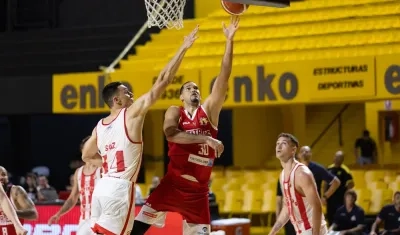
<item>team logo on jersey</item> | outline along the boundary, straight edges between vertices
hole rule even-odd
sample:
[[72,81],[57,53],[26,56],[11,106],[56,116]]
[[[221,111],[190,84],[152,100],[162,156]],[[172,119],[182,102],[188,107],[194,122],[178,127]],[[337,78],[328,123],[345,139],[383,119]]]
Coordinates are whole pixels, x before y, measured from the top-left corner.
[[204,117],[202,117],[202,119],[201,117],[199,121],[200,125],[207,125],[208,121],[208,119]]

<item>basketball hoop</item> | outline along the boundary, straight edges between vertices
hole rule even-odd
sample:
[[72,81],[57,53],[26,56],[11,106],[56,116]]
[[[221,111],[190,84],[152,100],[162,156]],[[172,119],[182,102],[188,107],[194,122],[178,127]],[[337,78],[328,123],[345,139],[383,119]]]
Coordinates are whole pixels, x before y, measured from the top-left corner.
[[179,29],[183,28],[183,19],[184,7],[186,3],[186,0],[145,0],[145,4],[147,12],[148,19],[147,23],[148,27],[156,26],[160,28],[164,28],[173,29],[171,28]]

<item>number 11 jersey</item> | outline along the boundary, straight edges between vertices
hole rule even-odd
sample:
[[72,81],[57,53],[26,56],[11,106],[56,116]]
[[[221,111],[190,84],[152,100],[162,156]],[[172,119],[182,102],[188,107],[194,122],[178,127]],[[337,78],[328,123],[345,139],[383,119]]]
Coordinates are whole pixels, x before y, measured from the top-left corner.
[[[170,160],[168,167],[168,173],[171,173],[175,175],[189,175],[195,177],[200,184],[208,184],[215,157],[216,157],[215,152],[211,147],[206,144],[179,144],[168,141],[169,151],[168,153]],[[199,106],[191,115],[182,107],[180,107],[180,116],[178,129],[189,134],[210,136],[213,138],[217,138],[218,129],[211,123],[207,114],[202,106]]]
[[134,182],[136,182],[140,167],[142,158],[142,142],[134,142],[129,137],[126,125],[126,107],[119,112],[117,117],[109,123],[104,123],[103,119],[99,121],[96,127],[97,141],[97,146],[103,162],[102,167],[102,177],[110,177],[122,179]]

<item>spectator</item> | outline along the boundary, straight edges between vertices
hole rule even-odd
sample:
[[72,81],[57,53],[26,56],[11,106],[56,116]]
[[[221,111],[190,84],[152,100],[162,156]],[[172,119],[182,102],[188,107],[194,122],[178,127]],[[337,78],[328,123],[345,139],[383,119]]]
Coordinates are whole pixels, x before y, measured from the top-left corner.
[[336,176],[340,180],[341,184],[338,188],[327,201],[327,219],[330,225],[333,221],[336,210],[344,204],[343,201],[345,194],[348,189],[352,189],[354,186],[353,178],[348,167],[343,164],[344,159],[344,155],[342,151],[337,151],[334,158],[334,162],[332,165],[328,166],[328,170],[331,174]]
[[38,193],[38,199],[41,201],[53,201],[57,199],[58,199],[58,195],[56,191],[53,187],[49,185],[47,178],[48,177],[41,175],[43,176],[39,176],[39,181],[37,189]]
[[355,153],[356,159],[359,165],[363,165],[375,163],[375,161],[377,158],[377,149],[375,141],[370,137],[370,134],[368,130],[364,130],[363,132],[363,136],[360,138],[356,139],[355,144]]
[[[277,188],[276,201],[276,218],[278,218],[278,216],[280,213],[283,207],[283,195],[279,179],[278,180]],[[296,235],[296,232],[290,220],[284,225],[285,235]]]
[[159,177],[155,176],[154,176],[152,180],[152,183],[149,189],[149,193],[147,194],[151,194],[152,191],[159,185],[160,181]]
[[75,174],[71,174],[69,178],[69,185],[68,185],[65,187],[66,191],[72,191],[72,187],[74,183],[74,178]]
[[46,166],[37,166],[33,168],[32,171],[34,173],[40,176],[41,175],[45,175],[43,176],[49,177],[50,173],[50,171],[48,167]]
[[379,233],[382,234],[389,235],[396,234],[400,234],[400,193],[398,190],[394,195],[394,203],[392,204],[387,205],[382,208],[377,217],[371,228],[371,232],[370,235],[375,235],[377,234],[377,230],[379,226],[383,221],[384,223],[384,230]]
[[29,197],[32,201],[37,201],[38,199],[37,182],[36,175],[32,173],[27,173],[26,177],[26,181],[23,187],[26,191]]
[[319,164],[311,161],[312,155],[311,149],[307,146],[303,146],[300,150],[300,152],[298,156],[298,160],[309,168],[313,175],[314,176],[318,191],[319,195],[321,195],[322,180],[323,181],[325,181],[329,187],[324,193],[324,194],[321,198],[322,203],[326,206],[326,201],[331,197],[336,190],[337,190],[341,183],[339,179],[327,171],[328,170]]
[[335,213],[333,222],[329,230],[328,234],[331,235],[338,234],[345,235],[343,234],[351,235],[355,235],[362,234],[364,227],[364,210],[360,207],[355,204],[357,199],[357,195],[355,191],[350,189],[346,191],[344,199],[345,203]]

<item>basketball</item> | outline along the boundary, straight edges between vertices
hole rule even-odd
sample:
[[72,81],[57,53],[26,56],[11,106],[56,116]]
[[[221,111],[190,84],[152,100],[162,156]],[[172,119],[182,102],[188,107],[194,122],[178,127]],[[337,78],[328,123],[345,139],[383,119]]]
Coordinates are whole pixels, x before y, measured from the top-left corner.
[[229,2],[230,1],[221,0],[221,4],[224,10],[228,13],[232,15],[240,15],[244,13],[250,5],[245,4]]

